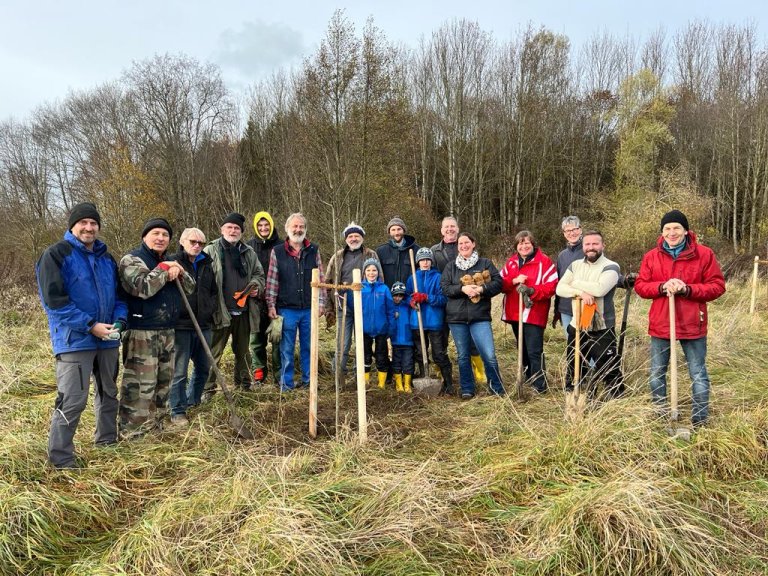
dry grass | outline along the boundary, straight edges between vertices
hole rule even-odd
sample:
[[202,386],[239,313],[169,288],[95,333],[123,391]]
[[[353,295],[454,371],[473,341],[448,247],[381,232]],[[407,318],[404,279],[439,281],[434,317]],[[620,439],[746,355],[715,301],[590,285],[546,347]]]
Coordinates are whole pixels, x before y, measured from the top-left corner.
[[[647,402],[647,303],[633,298],[625,364],[630,395],[619,401],[589,405],[580,423],[565,422],[562,383],[564,341],[560,330],[546,332],[551,394],[524,403],[484,396],[465,404],[453,399],[422,400],[379,391],[369,393],[369,444],[357,444],[355,394],[351,389],[342,394],[342,427],[334,437],[333,398],[329,374],[322,381],[319,440],[311,441],[306,432],[307,394],[303,391],[281,399],[272,389],[237,396],[238,409],[259,436],[255,442],[237,442],[226,424],[226,408],[221,397],[194,414],[187,431],[160,434],[104,450],[90,445],[94,417],[85,413],[76,441],[86,468],[78,472],[57,472],[45,466],[46,433],[55,387],[45,324],[39,310],[2,311],[0,322],[6,342],[0,360],[0,574],[472,574],[693,574],[765,574],[768,569],[768,404],[764,401],[768,372],[762,364],[768,338],[767,311],[755,319],[747,317],[748,290],[729,285],[729,293],[712,307],[709,364],[713,382],[712,423],[686,443],[667,437],[664,422],[655,418]],[[497,343],[505,382],[514,383],[515,347],[511,333],[499,325]],[[685,408],[690,386],[681,363],[681,399]],[[329,355],[333,344],[324,333],[323,350]]]

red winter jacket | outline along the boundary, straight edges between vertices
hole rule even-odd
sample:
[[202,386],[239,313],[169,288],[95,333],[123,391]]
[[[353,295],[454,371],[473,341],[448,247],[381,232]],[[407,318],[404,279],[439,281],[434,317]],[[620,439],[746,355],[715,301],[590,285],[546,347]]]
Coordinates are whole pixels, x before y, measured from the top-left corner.
[[502,291],[505,295],[503,305],[502,320],[510,323],[519,321],[518,311],[520,296],[516,290],[517,286],[511,282],[521,273],[529,278],[525,284],[535,289],[531,297],[534,305],[530,308],[523,308],[523,322],[544,327],[546,326],[552,297],[554,295],[558,280],[556,265],[537,247],[532,255],[520,268],[518,255],[515,251],[500,272],[502,279]]
[[706,336],[708,319],[706,302],[714,300],[726,292],[725,281],[720,267],[712,250],[697,243],[696,235],[689,231],[687,238],[688,245],[675,260],[663,249],[663,237],[658,238],[657,246],[644,255],[634,288],[639,296],[653,300],[649,313],[649,335],[659,338],[669,339],[669,299],[660,289],[663,283],[672,278],[679,278],[691,289],[688,296],[676,295],[675,302],[676,335],[678,339],[695,339]]

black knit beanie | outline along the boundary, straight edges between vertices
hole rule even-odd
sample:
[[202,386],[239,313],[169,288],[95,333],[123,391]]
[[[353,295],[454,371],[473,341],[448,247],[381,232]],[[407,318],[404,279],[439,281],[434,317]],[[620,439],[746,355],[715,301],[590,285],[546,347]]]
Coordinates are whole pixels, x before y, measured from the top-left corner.
[[668,212],[662,217],[660,225],[660,229],[662,230],[666,224],[673,223],[677,223],[683,226],[683,227],[687,232],[689,229],[689,224],[687,218],[681,211],[677,210],[673,210]]
[[101,224],[100,215],[95,205],[89,202],[84,202],[78,204],[73,207],[69,215],[68,222],[68,228],[70,231],[78,221],[88,218],[95,220],[101,229]]
[[245,229],[245,216],[236,212],[234,212],[227,215],[222,222],[222,226],[228,223],[234,224],[240,227],[242,233]]
[[163,218],[153,218],[146,222],[141,233],[142,240],[152,229],[159,228],[165,229],[168,233],[170,238],[174,235],[171,227],[168,221]]

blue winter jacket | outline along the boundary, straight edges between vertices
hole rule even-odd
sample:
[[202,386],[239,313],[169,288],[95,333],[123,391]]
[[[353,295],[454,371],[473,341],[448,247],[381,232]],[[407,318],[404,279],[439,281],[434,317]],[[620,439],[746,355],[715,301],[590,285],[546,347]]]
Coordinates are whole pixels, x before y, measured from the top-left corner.
[[409,303],[409,299],[405,298],[398,304],[393,304],[393,314],[390,326],[390,337],[392,346],[413,346],[413,332],[410,325],[410,317],[411,309]]
[[117,296],[118,279],[117,264],[102,241],[96,239],[92,251],[88,251],[85,247],[69,230],[62,240],[46,249],[38,261],[36,267],[40,299],[48,316],[50,333],[54,354],[96,349],[117,348],[120,340],[101,341],[88,331],[96,323],[111,324],[118,320],[126,323],[127,313],[126,303]]
[[373,283],[363,280],[362,285],[363,331],[364,334],[372,337],[382,335],[387,335],[389,332],[389,320],[392,316],[393,312],[393,301],[389,288],[379,279]]
[[[443,329],[445,317],[445,307],[448,299],[443,295],[441,285],[441,273],[435,269],[431,269],[426,271],[418,270],[416,272],[419,291],[428,295],[427,302],[421,304],[421,312],[423,327],[425,331],[438,331]],[[411,328],[415,330],[419,329],[417,311],[411,308],[410,323]],[[407,293],[410,295],[414,293],[413,276],[408,278],[406,285]]]

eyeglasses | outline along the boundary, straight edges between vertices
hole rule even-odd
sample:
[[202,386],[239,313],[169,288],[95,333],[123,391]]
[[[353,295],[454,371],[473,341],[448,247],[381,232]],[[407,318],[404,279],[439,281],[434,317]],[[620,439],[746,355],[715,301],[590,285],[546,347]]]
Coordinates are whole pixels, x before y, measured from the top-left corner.
[[564,234],[569,234],[580,231],[581,229],[581,227],[577,227],[573,228],[565,229],[563,231]]
[[205,245],[205,241],[195,240],[188,240],[189,243],[194,246],[203,246]]

